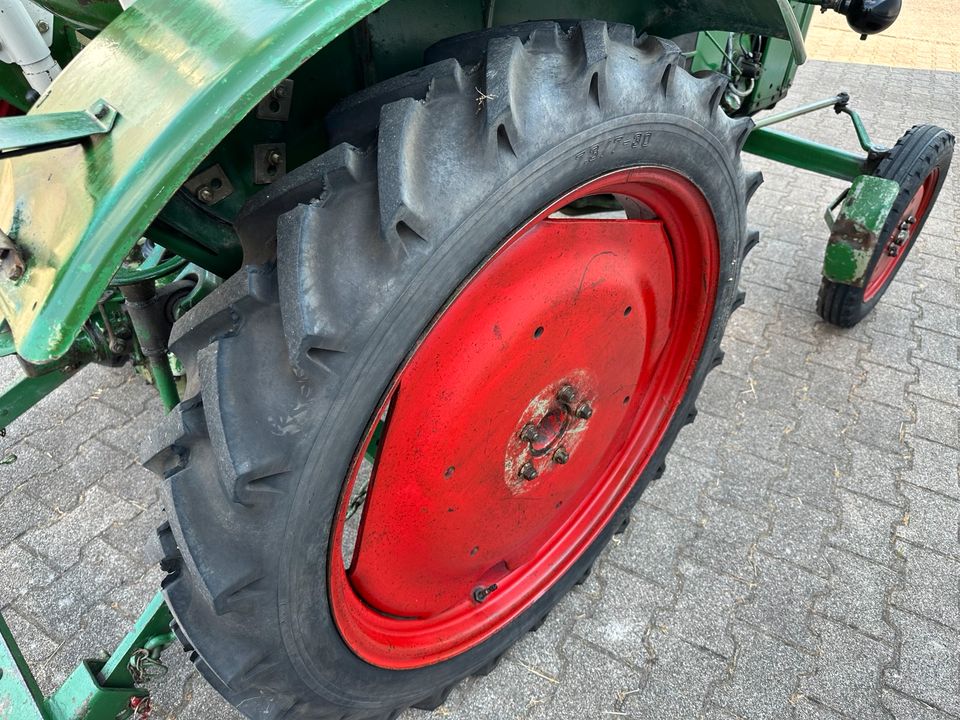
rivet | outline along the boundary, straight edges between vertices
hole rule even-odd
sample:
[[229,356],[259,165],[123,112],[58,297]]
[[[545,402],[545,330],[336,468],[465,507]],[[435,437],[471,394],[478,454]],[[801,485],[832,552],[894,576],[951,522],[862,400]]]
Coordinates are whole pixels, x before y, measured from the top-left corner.
[[49,24],[44,20],[40,20],[37,24],[37,30],[42,34],[48,32],[50,28]]
[[280,153],[276,150],[272,150],[268,155],[267,159],[269,164],[276,166],[280,165],[283,159]]

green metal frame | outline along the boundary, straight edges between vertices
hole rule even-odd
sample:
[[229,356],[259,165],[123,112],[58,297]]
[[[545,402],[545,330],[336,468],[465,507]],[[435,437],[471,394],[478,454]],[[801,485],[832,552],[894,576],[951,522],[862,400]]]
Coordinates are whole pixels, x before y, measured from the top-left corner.
[[160,652],[175,640],[169,629],[172,617],[159,592],[147,606],[131,630],[106,662],[89,660],[82,662],[57,691],[48,698],[44,697],[5,621],[0,617],[0,720],[122,720],[132,714],[131,699],[146,699],[150,695],[145,688],[136,686],[132,661],[145,654],[156,663]]

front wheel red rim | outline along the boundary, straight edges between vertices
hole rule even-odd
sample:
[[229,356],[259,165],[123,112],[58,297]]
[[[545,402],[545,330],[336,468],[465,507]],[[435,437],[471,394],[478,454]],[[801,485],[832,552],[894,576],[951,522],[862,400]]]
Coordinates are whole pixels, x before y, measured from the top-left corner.
[[897,224],[883,246],[879,257],[864,289],[864,302],[869,301],[880,293],[892,279],[907,253],[917,234],[917,230],[928,212],[939,180],[940,169],[935,167],[925,179],[898,220]]
[[[644,167],[614,172],[583,185],[554,202],[514,233],[460,288],[397,372],[368,428],[347,478],[333,529],[328,577],[331,608],[341,636],[356,654],[374,666],[409,670],[441,662],[479,645],[531,608],[576,562],[609,523],[657,449],[688,390],[712,319],[720,265],[716,224],[706,198],[688,179],[669,169]],[[601,194],[615,196],[645,219],[565,219],[554,214],[572,201]],[[365,492],[358,493],[364,454],[376,434],[377,450]],[[356,535],[350,553],[343,553],[350,522]]]

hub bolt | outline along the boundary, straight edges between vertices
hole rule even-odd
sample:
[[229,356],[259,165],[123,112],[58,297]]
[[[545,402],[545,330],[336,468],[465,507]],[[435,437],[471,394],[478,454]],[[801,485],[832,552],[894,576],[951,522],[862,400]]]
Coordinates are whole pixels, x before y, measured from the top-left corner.
[[532,480],[538,477],[538,472],[531,462],[526,462],[521,467],[519,473],[520,477],[526,480]]
[[519,436],[521,440],[528,443],[536,440],[538,435],[536,426],[532,423],[527,423],[522,429]]
[[472,592],[472,599],[478,603],[483,603],[492,593],[498,589],[498,585],[494,583],[488,586],[477,586]]
[[586,420],[593,416],[593,410],[589,403],[584,402],[577,408],[576,415],[578,418]]
[[557,393],[557,398],[561,403],[569,405],[575,401],[576,397],[576,392],[575,388],[569,385],[563,385]]
[[555,463],[560,464],[565,464],[569,459],[569,454],[567,450],[562,446],[554,452],[553,459]]

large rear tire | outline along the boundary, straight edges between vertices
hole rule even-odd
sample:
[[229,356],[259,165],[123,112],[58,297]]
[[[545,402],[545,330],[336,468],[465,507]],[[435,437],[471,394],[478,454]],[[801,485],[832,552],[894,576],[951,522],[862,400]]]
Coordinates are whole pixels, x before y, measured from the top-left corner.
[[[164,476],[169,521],[159,530],[168,574],[163,587],[180,636],[200,671],[230,702],[252,718],[387,718],[410,706],[436,708],[460,679],[487,670],[583,576],[662,464],[680,428],[695,417],[694,401],[708,371],[721,361],[720,336],[735,305],[742,257],[756,239],[746,231],[746,204],[761,177],[744,175],[738,156],[753,122],[729,119],[718,107],[725,79],[689,76],[673,43],[597,21],[566,27],[536,22],[445,42],[433,52],[433,64],[370,89],[342,104],[329,119],[334,149],[284,178],[248,207],[241,229],[251,263],[176,325],[172,345],[189,374],[187,397],[157,431],[148,465]],[[556,209],[596,194],[619,198],[629,220],[557,219]],[[374,480],[364,492],[363,457],[376,434]],[[359,529],[347,519],[361,507]]]

